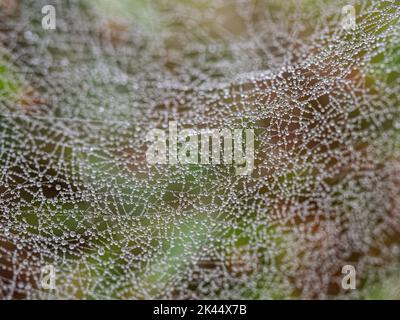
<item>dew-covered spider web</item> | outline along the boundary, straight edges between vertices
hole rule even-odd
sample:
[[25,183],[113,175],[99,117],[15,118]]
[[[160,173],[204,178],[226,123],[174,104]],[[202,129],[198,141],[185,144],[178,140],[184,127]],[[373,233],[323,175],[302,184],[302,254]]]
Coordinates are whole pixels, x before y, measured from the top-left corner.
[[[0,298],[63,299],[223,298],[227,299],[328,298],[400,298],[400,120],[399,116],[400,64],[400,1],[235,0],[191,1],[102,0],[36,1],[0,0]],[[156,165],[147,163],[148,132],[155,128],[167,130],[170,121],[176,121],[179,129],[254,129],[254,168],[250,175],[236,175],[233,165]],[[43,29],[41,7],[52,4],[56,10],[56,30]],[[355,266],[357,289],[342,289],[342,266]],[[342,6],[351,4],[356,10],[356,28],[343,28]],[[47,266],[55,267],[55,288],[43,287],[43,269]]]

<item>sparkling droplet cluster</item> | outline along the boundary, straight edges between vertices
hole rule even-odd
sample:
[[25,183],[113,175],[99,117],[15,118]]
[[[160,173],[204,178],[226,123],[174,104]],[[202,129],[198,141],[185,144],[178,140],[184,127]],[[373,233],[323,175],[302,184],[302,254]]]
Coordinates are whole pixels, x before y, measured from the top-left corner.
[[[0,298],[46,298],[69,299],[96,298],[128,299],[159,298],[256,298],[294,298],[367,297],[367,290],[398,274],[400,259],[400,142],[399,91],[400,1],[356,1],[357,25],[354,30],[343,30],[340,24],[342,8],[348,1],[257,1],[253,0],[177,1],[133,1],[133,15],[129,10],[111,11],[102,9],[103,0],[13,1],[0,1]],[[152,128],[167,129],[169,121],[176,121],[180,128],[251,128],[255,130],[255,168],[250,176],[238,176],[231,165],[150,165],[146,162],[147,134]],[[342,267],[347,264],[356,266],[358,290],[344,291],[341,287]],[[57,30],[43,30],[41,26],[41,6],[53,4],[57,11]],[[41,284],[41,268],[50,264],[56,268],[56,290],[44,290]]]

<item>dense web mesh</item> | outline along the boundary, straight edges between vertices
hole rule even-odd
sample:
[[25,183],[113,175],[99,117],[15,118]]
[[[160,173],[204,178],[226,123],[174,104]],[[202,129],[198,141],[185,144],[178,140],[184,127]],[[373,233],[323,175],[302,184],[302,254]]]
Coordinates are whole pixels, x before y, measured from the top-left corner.
[[[172,1],[33,1],[1,0],[0,5],[0,298],[168,298],[268,298],[399,297],[400,215],[399,23],[400,1],[354,1],[358,22],[354,30],[341,27],[342,9],[347,1],[258,1],[254,0]],[[236,175],[233,165],[156,165],[147,163],[148,133],[152,128],[167,129],[171,120],[181,129],[255,129],[254,170],[248,175]],[[357,270],[357,290],[342,290],[342,266],[350,264]],[[56,8],[57,30],[43,30],[41,7],[50,4]],[[56,271],[56,289],[46,289],[41,286],[42,267],[52,265]]]

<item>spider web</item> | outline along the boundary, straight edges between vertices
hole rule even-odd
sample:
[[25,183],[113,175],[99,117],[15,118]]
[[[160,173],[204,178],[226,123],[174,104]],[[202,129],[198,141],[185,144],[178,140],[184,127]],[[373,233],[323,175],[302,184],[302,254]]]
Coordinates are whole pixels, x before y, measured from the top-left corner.
[[[118,1],[112,7],[108,1],[0,1],[0,298],[43,298],[68,299],[219,298],[232,299],[400,297],[398,274],[400,251],[400,202],[399,37],[399,1],[354,1],[358,21],[355,30],[344,30],[341,25],[343,1],[243,1]],[[146,160],[149,131],[153,128],[167,129],[170,121],[176,121],[179,128],[255,129],[255,167],[250,175],[238,176],[230,165],[150,165]],[[350,264],[357,270],[357,290],[344,291],[341,286],[343,266]],[[56,8],[57,30],[43,30],[41,8],[50,4]],[[41,285],[42,267],[50,265],[56,268],[56,289],[45,290]]]

